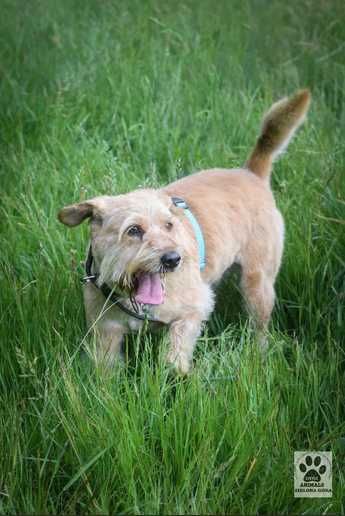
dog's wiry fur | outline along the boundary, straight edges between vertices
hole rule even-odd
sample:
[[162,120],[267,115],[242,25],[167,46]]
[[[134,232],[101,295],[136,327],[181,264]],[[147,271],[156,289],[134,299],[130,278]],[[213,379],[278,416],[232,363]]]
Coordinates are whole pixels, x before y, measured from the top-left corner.
[[[164,288],[164,302],[150,306],[151,315],[169,326],[170,343],[166,360],[183,373],[189,372],[195,342],[200,333],[202,321],[207,320],[214,307],[213,286],[233,263],[241,264],[242,274],[241,285],[248,308],[255,320],[261,342],[264,342],[264,335],[274,304],[274,282],[281,262],[284,234],[284,226],[281,214],[276,207],[269,183],[269,179],[273,160],[286,146],[306,115],[311,100],[308,90],[302,90],[289,99],[284,99],[273,105],[264,119],[262,130],[255,147],[243,169],[216,169],[201,171],[159,189],[144,189],[117,196],[103,196],[63,208],[59,214],[59,220],[69,226],[79,225],[86,217],[91,219],[91,242],[99,284],[103,282],[122,291],[124,303],[129,303],[128,297],[135,287],[136,275],[140,272],[160,275]],[[99,355],[110,362],[120,356],[122,339],[125,333],[139,328],[142,323],[119,310],[115,305],[105,306],[105,299],[101,291],[93,284],[85,284],[84,293],[87,320],[97,334]],[[183,210],[172,205],[171,196],[181,197],[186,200],[202,229],[206,245],[206,268],[201,272],[199,268],[197,242],[191,225]],[[182,260],[172,272],[163,272],[161,262],[162,254],[176,251]],[[127,232],[133,225],[141,228],[142,234],[133,236]]]

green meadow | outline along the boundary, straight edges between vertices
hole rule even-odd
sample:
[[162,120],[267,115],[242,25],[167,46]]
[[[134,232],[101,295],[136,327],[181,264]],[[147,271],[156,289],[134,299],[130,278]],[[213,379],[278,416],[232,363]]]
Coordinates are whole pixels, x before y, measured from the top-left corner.
[[[263,514],[267,513],[344,514],[345,470],[345,342],[345,6],[342,0],[241,1],[75,0],[2,0],[0,22],[0,183],[1,187],[0,212],[0,514]],[[229,275],[219,287],[217,307],[197,345],[192,374],[186,378],[174,377],[164,365],[165,334],[140,333],[126,340],[127,363],[107,373],[94,366],[84,353],[87,337],[80,280],[88,235],[87,223],[71,231],[57,222],[56,214],[62,206],[97,195],[122,193],[141,186],[158,186],[202,168],[241,166],[253,146],[263,113],[275,100],[302,87],[309,87],[314,97],[308,119],[274,169],[271,185],[286,222],[285,254],[277,283],[277,300],[270,329],[270,348],[264,359],[256,349],[238,288],[236,275]],[[293,490],[293,452],[306,450],[333,451],[333,496],[329,498],[295,498]]]

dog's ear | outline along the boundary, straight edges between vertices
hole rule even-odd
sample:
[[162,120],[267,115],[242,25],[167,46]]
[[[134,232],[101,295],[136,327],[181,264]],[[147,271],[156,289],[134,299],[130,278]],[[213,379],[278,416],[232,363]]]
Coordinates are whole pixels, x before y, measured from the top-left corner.
[[115,197],[102,196],[67,206],[61,209],[58,214],[58,218],[60,222],[70,227],[73,227],[78,225],[86,219],[92,217],[96,221],[102,221],[102,212],[106,210],[107,206],[114,204]]
[[90,201],[83,202],[67,206],[61,209],[58,214],[58,218],[60,222],[68,226],[72,227],[78,225],[82,222],[87,218],[93,216],[94,204]]

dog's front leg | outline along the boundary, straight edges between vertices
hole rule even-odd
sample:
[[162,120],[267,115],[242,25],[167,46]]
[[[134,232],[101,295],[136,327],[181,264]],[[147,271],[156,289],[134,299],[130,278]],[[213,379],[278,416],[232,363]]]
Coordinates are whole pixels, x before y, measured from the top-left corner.
[[170,341],[167,356],[167,362],[175,367],[178,372],[182,374],[186,374],[190,371],[191,367],[193,351],[198,337],[200,335],[202,323],[202,319],[197,315],[192,315],[174,322],[170,325],[169,332]]
[[117,309],[112,306],[105,305],[105,299],[101,291],[94,284],[88,283],[84,285],[84,299],[87,323],[93,336],[93,345],[90,351],[96,362],[111,365],[122,358],[122,343],[124,335],[126,332],[126,327],[118,316]]
[[95,338],[94,357],[97,363],[105,365],[112,365],[123,358],[122,347],[122,343],[125,332],[123,325],[116,322],[117,321],[101,321],[94,327],[93,331]]

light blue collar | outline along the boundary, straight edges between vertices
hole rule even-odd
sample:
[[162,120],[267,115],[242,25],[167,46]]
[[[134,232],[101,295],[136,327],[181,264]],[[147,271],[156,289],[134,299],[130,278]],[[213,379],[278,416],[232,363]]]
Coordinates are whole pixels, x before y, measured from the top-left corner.
[[176,197],[172,197],[172,201],[175,206],[184,209],[185,214],[189,220],[193,228],[197,242],[198,246],[199,260],[199,265],[201,272],[205,268],[206,264],[206,252],[205,243],[202,231],[200,226],[196,218],[193,214],[185,200],[181,198]]

